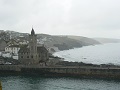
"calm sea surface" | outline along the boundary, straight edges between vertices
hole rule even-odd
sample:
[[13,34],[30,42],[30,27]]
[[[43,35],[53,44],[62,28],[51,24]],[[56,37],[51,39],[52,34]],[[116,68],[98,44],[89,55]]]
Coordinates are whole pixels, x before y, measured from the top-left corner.
[[62,57],[67,61],[72,61],[83,62],[87,63],[100,64],[109,64],[107,63],[119,64],[120,66],[120,43],[109,43],[111,44],[106,44],[91,46],[86,46],[81,48],[77,48],[69,50],[67,50],[55,53],[55,54],[53,55]]
[[[120,90],[120,81],[116,80],[111,80],[93,79],[87,79],[79,78],[61,77],[56,77],[56,78],[36,76],[26,76],[22,75],[18,76],[2,75],[0,75],[0,79],[2,82],[3,90]],[[58,52],[55,54],[63,57],[67,60],[70,61],[77,61],[91,63],[95,63],[99,64],[102,63],[111,63],[120,64],[120,44],[105,44],[103,45],[89,46],[81,48],[74,49],[67,51]]]
[[35,77],[37,76],[7,76],[5,77],[1,76],[0,78],[2,82],[3,90],[120,90],[120,81],[108,80],[92,79],[88,79],[72,78],[50,78],[44,77],[44,78],[39,76]]

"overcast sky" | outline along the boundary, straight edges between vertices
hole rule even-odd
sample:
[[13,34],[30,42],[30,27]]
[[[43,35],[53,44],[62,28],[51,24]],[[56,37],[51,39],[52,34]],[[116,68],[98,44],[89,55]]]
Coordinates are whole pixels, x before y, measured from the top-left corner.
[[0,29],[3,30],[10,30],[28,33],[30,33],[32,26],[34,27],[36,33],[42,33],[54,35],[74,35],[90,37],[99,37],[116,38],[120,38],[120,0],[0,0]]

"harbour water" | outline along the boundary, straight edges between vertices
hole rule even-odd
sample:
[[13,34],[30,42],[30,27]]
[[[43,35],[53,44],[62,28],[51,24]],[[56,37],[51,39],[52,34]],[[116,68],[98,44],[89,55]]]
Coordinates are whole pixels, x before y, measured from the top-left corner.
[[70,77],[64,78],[59,77],[53,78],[48,77],[32,76],[1,76],[0,78],[2,82],[2,84],[3,90],[120,90],[120,81],[109,80],[93,79],[89,79],[73,78],[68,78]]
[[[3,90],[120,90],[120,81],[118,80],[96,79],[88,78],[90,79],[84,78],[60,77],[45,77],[37,75],[38,76],[20,75],[16,76],[8,75],[0,75],[0,79],[2,82],[2,84]],[[108,63],[120,64],[120,43],[116,43],[114,44],[107,44],[91,46],[81,47],[83,48],[78,48],[70,50],[62,51],[54,54],[62,57],[66,59],[64,60],[71,61],[75,61],[91,63],[99,64]]]

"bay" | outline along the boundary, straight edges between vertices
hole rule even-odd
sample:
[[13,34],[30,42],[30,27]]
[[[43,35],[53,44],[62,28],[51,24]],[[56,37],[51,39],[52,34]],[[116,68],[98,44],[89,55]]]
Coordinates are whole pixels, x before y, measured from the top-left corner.
[[120,65],[120,43],[111,43],[107,44],[102,44],[91,46],[85,46],[81,48],[77,48],[69,50],[68,50],[57,52],[53,55],[61,57],[65,59],[65,61],[80,62],[88,63],[97,64],[108,64],[112,63],[110,64]]

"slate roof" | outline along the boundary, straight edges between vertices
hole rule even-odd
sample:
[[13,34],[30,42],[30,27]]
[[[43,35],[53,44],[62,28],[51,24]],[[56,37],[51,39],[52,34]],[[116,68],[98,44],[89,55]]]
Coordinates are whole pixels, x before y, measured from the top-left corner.
[[[30,48],[26,45],[26,46],[21,47],[18,53],[27,53],[28,52],[29,53],[30,52]],[[48,52],[48,51],[44,46],[40,46],[38,47],[37,48],[37,53],[39,53]]]
[[7,42],[3,39],[0,39],[0,43],[5,42],[5,43]]
[[48,51],[44,46],[41,46],[37,47],[37,52],[40,53],[44,52],[48,52]]
[[18,53],[25,53],[30,52],[30,48],[29,50],[28,45],[25,45],[21,47]]
[[11,45],[7,47],[18,47],[19,48],[21,46],[17,45]]

